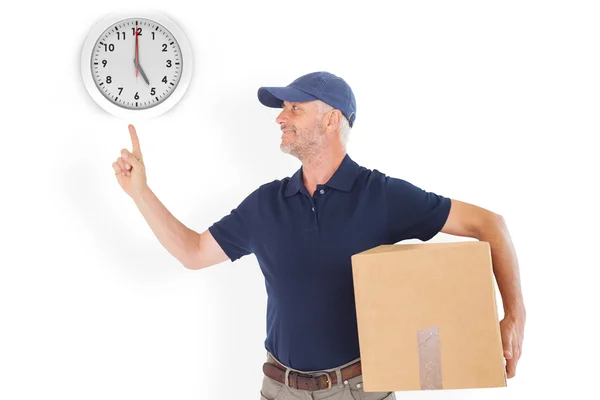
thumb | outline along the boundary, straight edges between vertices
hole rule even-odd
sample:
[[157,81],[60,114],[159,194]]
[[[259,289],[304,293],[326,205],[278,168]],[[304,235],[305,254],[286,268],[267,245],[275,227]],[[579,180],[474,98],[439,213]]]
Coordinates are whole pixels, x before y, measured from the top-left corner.
[[512,357],[512,335],[509,335],[508,339],[504,341],[503,345],[504,353],[504,357],[508,359],[511,359]]
[[132,153],[125,149],[123,149],[122,152],[122,157],[127,163],[131,164],[133,168],[136,168],[141,169],[142,165],[141,161],[136,158]]

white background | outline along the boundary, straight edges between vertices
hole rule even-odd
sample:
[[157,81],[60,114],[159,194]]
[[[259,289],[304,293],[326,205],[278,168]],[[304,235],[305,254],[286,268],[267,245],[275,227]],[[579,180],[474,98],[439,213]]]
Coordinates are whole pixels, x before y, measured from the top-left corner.
[[[259,86],[286,85],[304,73],[325,69],[348,80],[357,97],[357,117],[347,151],[360,164],[409,181],[430,191],[484,207],[505,216],[517,252],[528,316],[522,357],[515,377],[502,389],[398,393],[399,398],[524,399],[539,395],[597,394],[598,356],[597,334],[598,310],[598,145],[600,97],[599,9],[593,1],[455,1],[396,3],[329,1],[223,1],[219,2],[139,1],[108,0],[95,4],[57,0],[53,2],[19,2],[4,14],[0,66],[3,90],[0,124],[0,212],[0,399],[258,399],[263,376],[266,296],[263,279],[254,255],[199,271],[187,270],[161,246],[130,198],[120,189],[111,166],[122,148],[132,149],[126,122],[110,116],[93,102],[83,86],[79,67],[81,47],[90,28],[107,13],[140,9],[162,11],[181,25],[194,50],[194,72],[188,93],[174,109],[157,119],[137,125],[151,188],[176,217],[199,233],[227,213],[260,184],[294,174],[300,161],[280,152],[276,110],[262,106],[255,95]],[[460,240],[440,233],[433,241]]]

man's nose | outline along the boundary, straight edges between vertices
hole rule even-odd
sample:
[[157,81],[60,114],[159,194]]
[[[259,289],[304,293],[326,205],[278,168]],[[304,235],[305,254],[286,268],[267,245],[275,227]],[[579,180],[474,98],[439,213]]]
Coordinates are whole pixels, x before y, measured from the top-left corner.
[[281,124],[286,122],[287,120],[287,113],[285,109],[280,112],[281,113],[277,116],[276,121],[277,123],[281,125]]

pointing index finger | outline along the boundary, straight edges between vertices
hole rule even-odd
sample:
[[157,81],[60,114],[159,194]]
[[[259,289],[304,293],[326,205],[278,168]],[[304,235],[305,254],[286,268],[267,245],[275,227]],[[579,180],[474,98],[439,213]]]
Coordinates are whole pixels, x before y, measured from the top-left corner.
[[128,126],[132,142],[133,150],[132,152],[138,159],[141,155],[141,151],[138,137],[135,128],[132,124],[128,124],[130,125]]

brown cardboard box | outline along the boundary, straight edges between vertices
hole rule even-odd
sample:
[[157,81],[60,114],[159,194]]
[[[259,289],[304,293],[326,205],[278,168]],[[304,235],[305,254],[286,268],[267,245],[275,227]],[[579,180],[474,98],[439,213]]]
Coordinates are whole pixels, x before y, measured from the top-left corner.
[[383,245],[351,256],[352,264],[361,357],[365,391],[401,391],[408,390],[485,388],[506,386],[505,366],[499,324],[493,271],[489,243],[480,241]]

